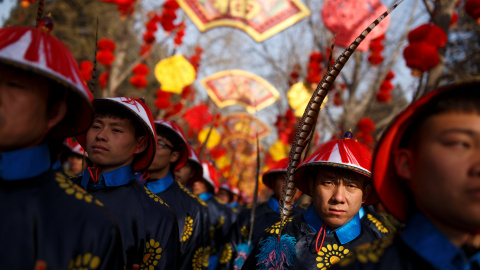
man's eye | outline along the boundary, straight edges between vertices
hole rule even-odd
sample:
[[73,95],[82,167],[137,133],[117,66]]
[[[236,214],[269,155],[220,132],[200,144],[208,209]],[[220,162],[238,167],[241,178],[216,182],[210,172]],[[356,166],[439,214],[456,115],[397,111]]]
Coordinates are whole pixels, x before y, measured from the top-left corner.
[[122,131],[118,129],[113,129],[112,131],[116,133],[121,133]]
[[93,125],[92,124],[91,129],[99,129],[101,128],[97,125]]
[[447,141],[443,143],[445,146],[450,147],[466,148],[470,148],[470,143],[463,141],[456,140],[454,141]]

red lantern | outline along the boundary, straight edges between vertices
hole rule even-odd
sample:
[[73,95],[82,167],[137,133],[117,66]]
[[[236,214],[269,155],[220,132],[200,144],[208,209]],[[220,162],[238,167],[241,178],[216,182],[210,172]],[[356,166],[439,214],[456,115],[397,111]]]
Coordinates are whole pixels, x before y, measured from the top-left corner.
[[467,0],[465,4],[465,12],[469,15],[474,19],[478,21],[480,17],[480,0]]
[[392,98],[391,93],[388,91],[379,90],[381,91],[377,92],[376,97],[377,101],[383,103],[388,103]]
[[411,31],[408,35],[408,39],[410,44],[421,42],[424,42],[433,46],[437,49],[444,47],[447,41],[447,36],[443,29],[436,25],[432,24],[425,24],[418,27]]
[[103,38],[99,40],[97,44],[98,49],[104,51],[114,51],[116,48],[116,46],[113,40],[107,38]]
[[148,74],[149,72],[149,70],[148,66],[143,63],[138,63],[140,64],[135,65],[132,70],[135,75],[144,75],[144,76]]
[[362,117],[357,123],[357,129],[365,133],[370,133],[374,131],[375,129],[375,124],[373,120],[371,118],[367,117]]
[[103,50],[97,52],[97,60],[102,64],[106,66],[110,66],[113,61],[115,57],[115,55],[110,51],[106,50],[101,51]]
[[148,83],[144,75],[135,75],[130,78],[130,82],[135,88],[140,89],[144,88]]
[[411,68],[418,71],[423,72],[427,71],[438,65],[440,60],[437,48],[425,42],[420,42],[418,43],[414,43],[407,46],[404,51],[403,54],[406,61],[406,65]]

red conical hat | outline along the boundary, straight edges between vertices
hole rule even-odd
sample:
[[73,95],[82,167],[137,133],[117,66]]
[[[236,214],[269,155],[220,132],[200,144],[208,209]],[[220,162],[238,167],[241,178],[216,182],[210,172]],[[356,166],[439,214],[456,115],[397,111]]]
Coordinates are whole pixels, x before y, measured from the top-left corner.
[[[150,110],[144,102],[137,98],[121,97],[117,97],[113,98],[108,98],[94,99],[93,102],[94,107],[100,106],[107,103],[112,103],[120,105],[130,112],[141,123],[145,130],[146,136],[145,141],[148,143],[145,151],[135,156],[133,167],[134,165],[134,171],[142,171],[148,168],[152,162],[156,151],[156,130],[153,128],[154,124],[153,118]],[[78,141],[83,148],[86,148],[86,132],[76,137]]]
[[88,155],[76,139],[75,139],[71,137],[64,140],[64,145],[66,145],[72,152],[80,155],[84,155],[85,154],[88,158]]
[[211,162],[203,161],[202,160],[203,174],[203,179],[207,182],[208,182],[210,186],[214,188],[216,193],[218,186],[218,173],[217,171]]
[[[305,174],[308,168],[315,166],[325,166],[337,168],[341,168],[355,172],[365,176],[371,179],[371,172],[372,152],[369,147],[351,138],[351,133],[347,132],[345,138],[346,139],[333,139],[323,144],[311,155],[304,160],[297,168],[294,175],[295,184],[301,191],[311,196],[308,183],[309,179]],[[363,205],[368,205],[376,202],[378,199],[374,193],[376,192],[372,192]]]
[[176,122],[165,120],[157,120],[154,122],[156,126],[161,126],[165,127],[171,131],[180,139],[181,143],[179,146],[174,146],[179,148],[180,150],[180,156],[178,160],[177,164],[174,170],[177,170],[184,166],[189,156],[189,148],[183,132],[181,128]]
[[67,112],[64,118],[50,133],[56,137],[70,137],[81,133],[87,129],[91,125],[93,117],[93,110],[90,102],[93,97],[83,80],[76,62],[67,48],[57,39],[51,35],[39,29],[24,27],[8,27],[0,29],[0,62],[18,68],[31,71],[41,75],[60,85],[65,87],[66,92],[62,91],[57,94],[64,96],[67,104]]
[[189,151],[189,153],[188,160],[192,162],[194,167],[196,171],[194,176],[190,179],[188,180],[187,185],[190,186],[196,181],[199,180],[201,180],[203,176],[203,167],[198,156],[194,150],[193,148],[188,145]]
[[272,166],[269,170],[263,173],[262,180],[264,184],[268,187],[273,190],[274,189],[274,185],[275,175],[279,173],[283,173],[282,174],[286,173],[289,161],[289,157],[282,159],[277,162],[274,164]]

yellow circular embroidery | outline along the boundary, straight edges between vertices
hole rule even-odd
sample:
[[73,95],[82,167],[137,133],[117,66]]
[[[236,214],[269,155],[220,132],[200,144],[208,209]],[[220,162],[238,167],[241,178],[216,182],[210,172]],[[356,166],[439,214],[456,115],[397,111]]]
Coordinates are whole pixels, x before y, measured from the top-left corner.
[[155,201],[165,205],[167,205],[162,199],[152,192],[146,187],[144,186],[146,192],[149,196],[151,198]]
[[71,270],[92,269],[97,269],[99,266],[101,261],[99,257],[98,256],[94,256],[90,253],[87,253],[83,255],[79,255],[74,259],[73,259],[69,262],[68,269]]
[[[270,233],[272,234],[276,233],[274,234],[279,234],[280,226],[280,221],[271,226],[266,229],[265,230],[265,231]],[[293,216],[292,218],[289,218],[286,220],[284,225],[285,225],[293,220]]]
[[211,248],[208,246],[204,248],[204,254],[202,266],[205,268],[208,268],[209,264],[209,259],[211,252]]
[[331,245],[329,244],[326,246],[322,247],[321,251],[317,252],[318,256],[316,259],[317,263],[317,268],[322,269],[320,270],[325,270],[331,266],[332,265],[337,263],[346,256],[349,252],[349,250],[344,248],[343,246],[340,246],[336,244]]
[[197,196],[195,195],[182,184],[178,182],[177,182],[181,189],[184,191],[190,196],[198,201],[201,205],[206,206],[208,205],[201,199]]
[[189,239],[193,232],[193,219],[189,216],[187,216],[185,220],[185,224],[183,232],[182,237],[180,240],[180,242],[185,242]]
[[203,265],[204,257],[204,249],[203,247],[199,247],[194,253],[193,259],[192,262],[192,268],[195,270],[202,269]]
[[56,173],[56,175],[55,179],[58,183],[60,188],[64,189],[66,194],[74,196],[76,199],[86,201],[84,202],[90,203],[94,202],[96,204],[100,206],[103,206],[103,204],[92,196],[92,195],[87,193],[84,189],[79,186],[75,184],[70,180],[66,178],[66,176],[61,173]]
[[355,258],[362,263],[366,263],[370,262],[377,263],[387,247],[393,242],[393,237],[386,237],[377,240],[373,242],[362,245],[356,248],[354,253],[352,256],[348,256],[345,262],[342,261],[340,265],[347,265],[353,262]]
[[382,222],[381,222],[376,218],[372,215],[371,214],[367,214],[367,218],[373,223],[374,223],[378,230],[383,233],[387,233],[389,232],[387,228],[384,226]]
[[230,244],[226,243],[223,250],[220,258],[219,261],[220,264],[224,264],[230,261],[232,257],[232,248]]
[[243,226],[241,229],[241,235],[243,239],[248,239],[249,235],[249,230],[245,227],[247,226]]
[[158,262],[161,257],[162,248],[158,246],[160,246],[159,242],[157,242],[153,239],[152,239],[146,243],[144,253],[142,266],[141,264],[140,269],[144,269],[153,270],[158,263]]
[[219,229],[224,225],[225,221],[225,217],[223,216],[221,216],[218,221],[216,225],[216,229],[218,230]]

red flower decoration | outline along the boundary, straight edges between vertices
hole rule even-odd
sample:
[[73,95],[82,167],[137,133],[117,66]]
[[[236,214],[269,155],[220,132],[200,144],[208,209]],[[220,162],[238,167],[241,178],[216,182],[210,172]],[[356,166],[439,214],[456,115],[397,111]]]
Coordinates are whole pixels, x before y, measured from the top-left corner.
[[172,93],[167,92],[160,90],[159,89],[156,93],[157,98],[155,101],[155,105],[158,109],[162,109],[167,108],[171,106],[171,104],[169,100],[172,95]]
[[419,42],[417,43],[413,43],[407,46],[404,50],[403,54],[406,61],[406,65],[411,68],[418,71],[423,72],[427,71],[438,65],[440,60],[437,48],[425,42]]
[[97,52],[97,60],[102,64],[109,67],[113,61],[115,57],[115,55],[110,51],[106,50],[102,50]]
[[382,63],[384,59],[382,55],[381,54],[376,52],[373,52],[369,55],[368,60],[372,65],[378,65]]
[[97,44],[98,49],[104,51],[114,51],[116,48],[116,46],[113,40],[107,38],[103,38],[99,40]]
[[183,114],[183,118],[188,122],[190,127],[197,132],[202,130],[204,126],[212,122],[213,121],[213,117],[210,112],[208,106],[204,104],[200,104],[198,105],[190,108]]

